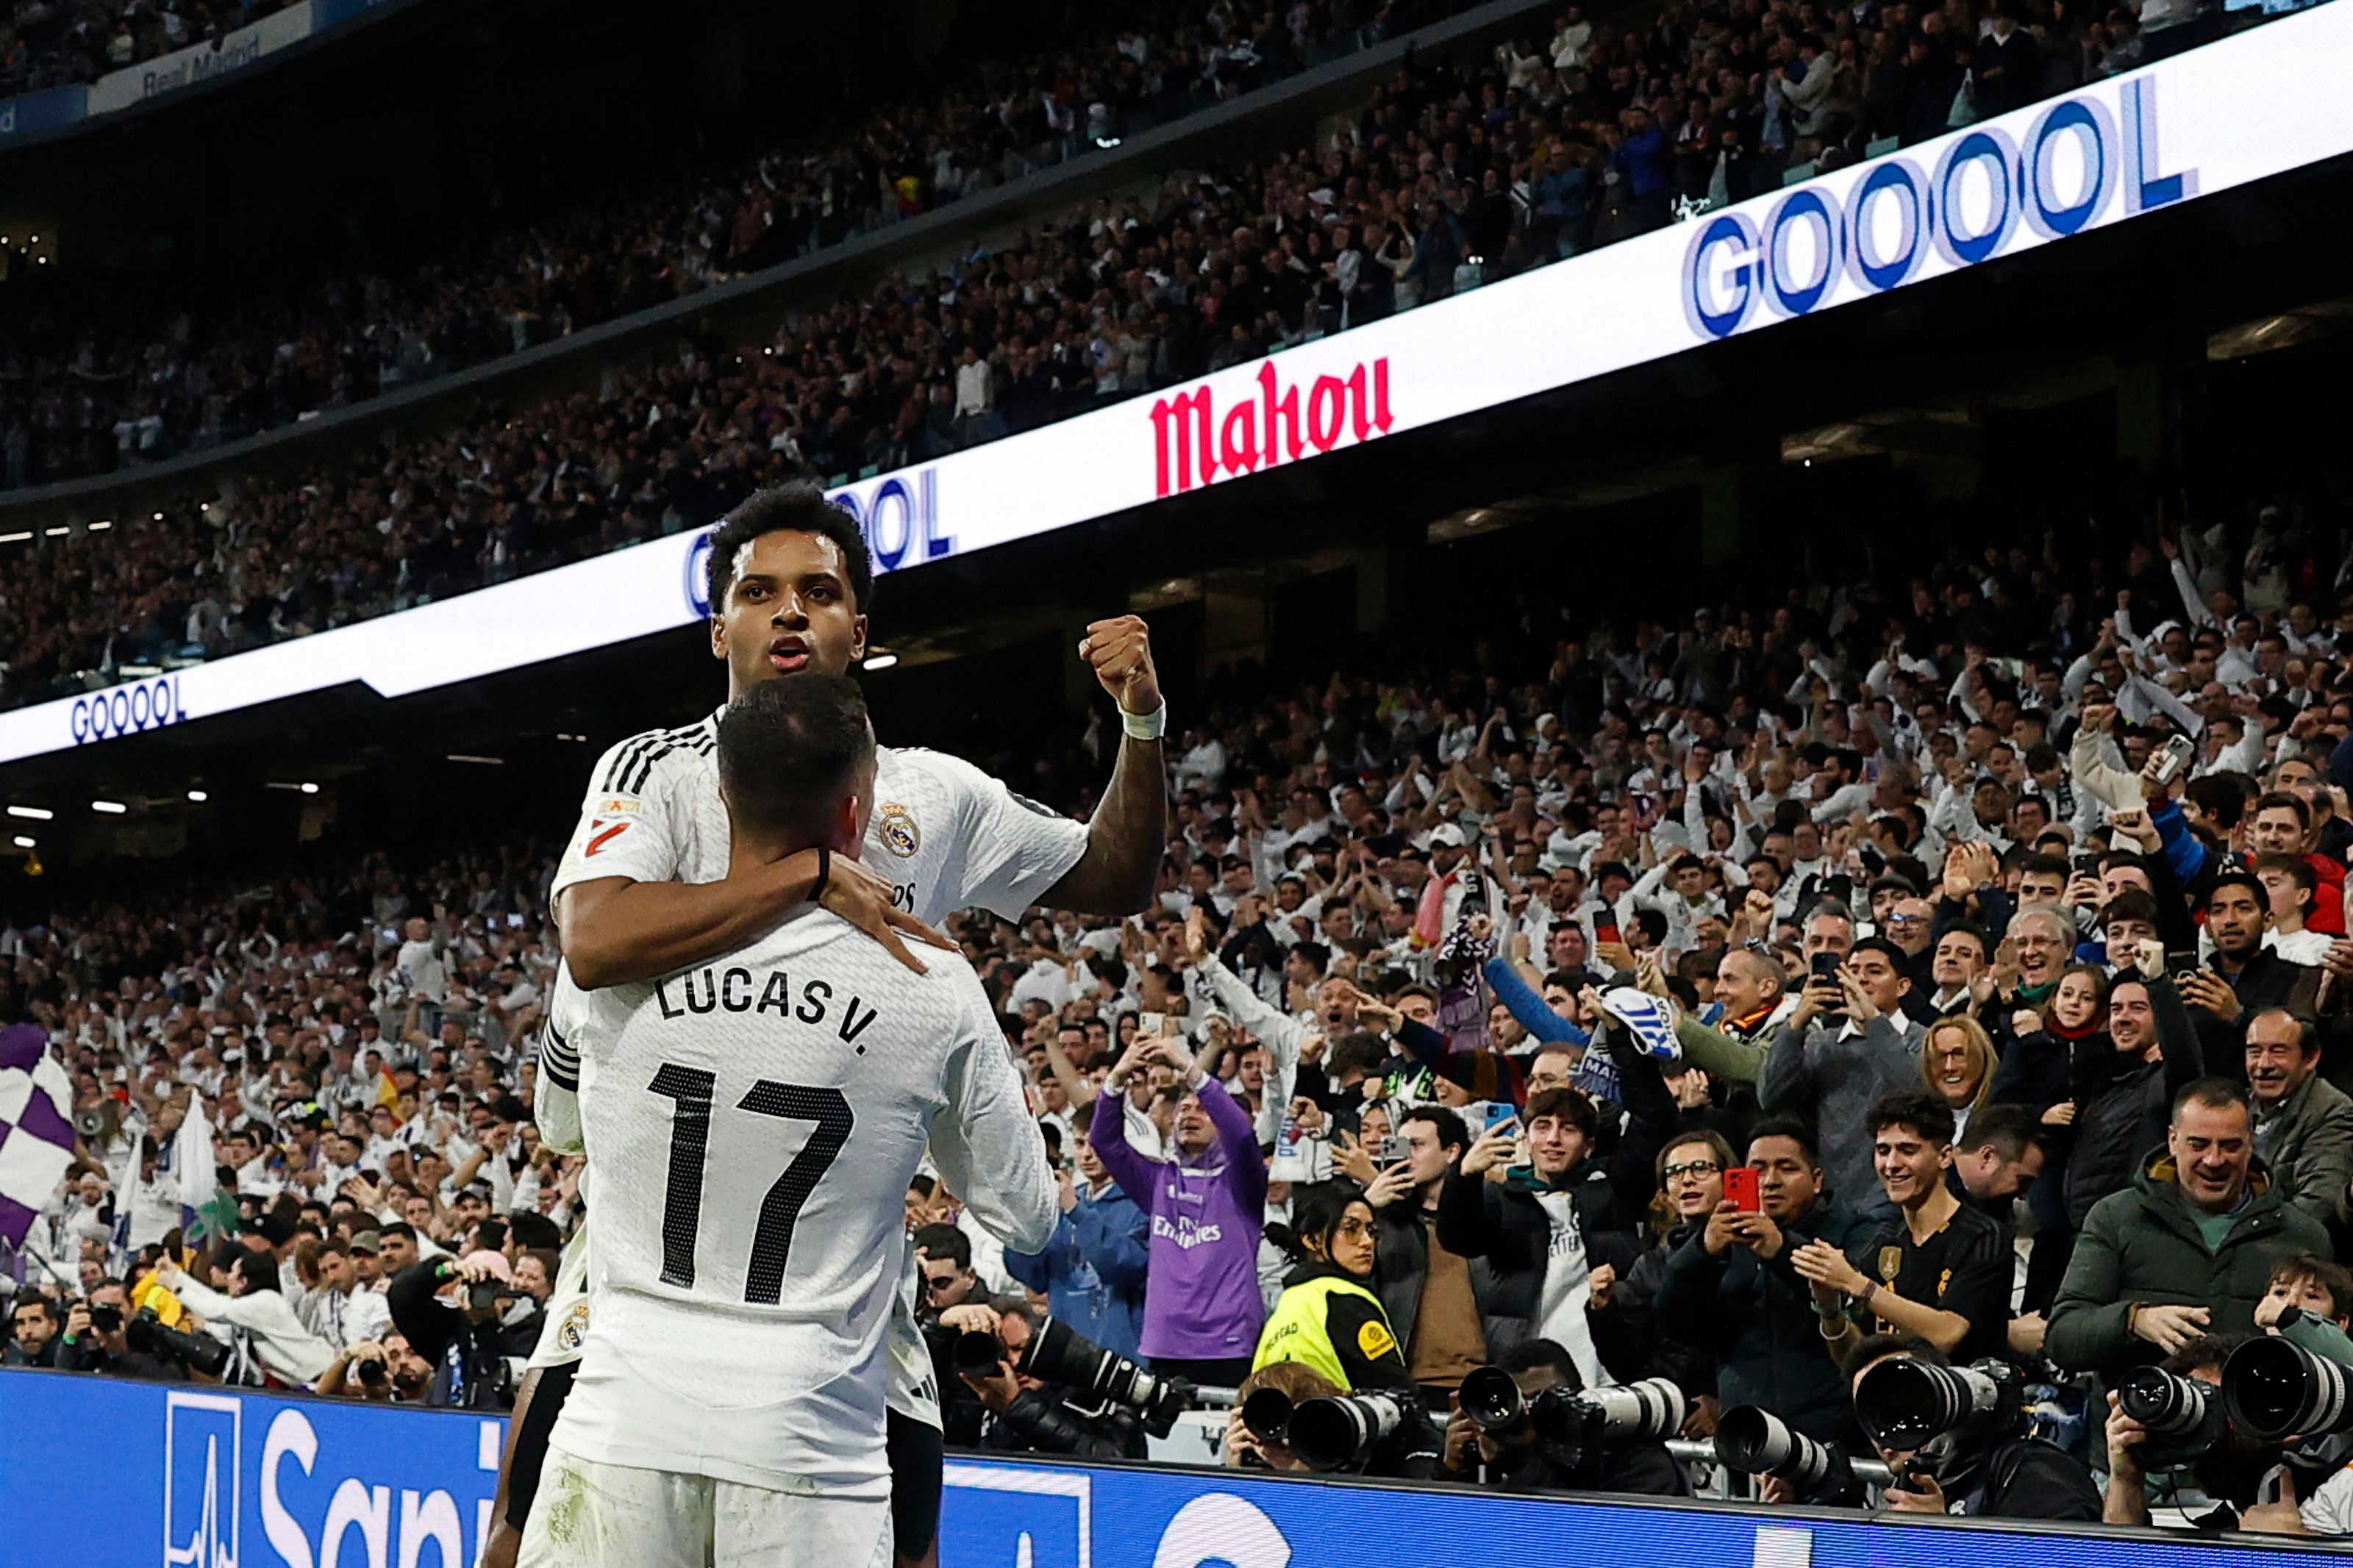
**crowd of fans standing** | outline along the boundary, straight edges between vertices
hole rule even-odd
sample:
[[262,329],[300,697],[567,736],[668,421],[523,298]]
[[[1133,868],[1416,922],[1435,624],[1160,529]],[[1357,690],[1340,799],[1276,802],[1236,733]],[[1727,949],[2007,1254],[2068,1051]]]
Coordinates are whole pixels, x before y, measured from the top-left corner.
[[[1044,1307],[1110,1348],[1202,1383],[1388,1384],[1419,1394],[1430,1443],[1407,1470],[1654,1491],[1688,1485],[1672,1465],[1571,1473],[1507,1454],[1453,1405],[1463,1377],[1485,1363],[1569,1387],[1669,1378],[1703,1436],[1728,1405],[1759,1404],[1818,1439],[1861,1447],[1848,1379],[1885,1355],[1998,1361],[2047,1391],[2056,1445],[2031,1450],[2043,1484],[1970,1494],[1985,1508],[2146,1520],[2135,1425],[2099,1399],[2138,1365],[2208,1377],[2250,1335],[2353,1317],[2343,1248],[2353,1162],[2345,856],[2353,842],[2353,611],[2343,514],[2316,496],[2200,526],[1955,557],[1914,582],[1830,582],[1664,621],[1587,624],[1525,604],[1461,647],[1379,645],[1303,679],[1213,681],[1166,751],[1176,803],[1158,894],[1138,918],[959,916],[951,925],[993,995],[1065,1186],[1066,1226],[1039,1257],[1008,1256],[928,1176],[907,1195],[932,1316],[1020,1340]],[[527,1339],[549,1252],[581,1211],[575,1170],[536,1142],[532,1031],[550,975],[542,861],[516,851],[405,870],[382,858],[252,894],[58,910],[0,931],[6,994],[73,1073],[86,1163],[54,1198],[18,1263],[18,1359],[149,1374],[173,1371],[91,1319],[92,1307],[164,1303],[233,1347],[250,1377],[351,1389],[355,1357],[377,1397],[449,1398],[491,1386],[464,1348]],[[1127,1447],[1007,1373],[950,1403],[954,1440],[1078,1453]],[[177,1128],[201,1106],[246,1228],[188,1268],[166,1257]],[[353,1299],[431,1251],[488,1290],[480,1322],[417,1342]],[[2342,1457],[2278,1491],[2221,1475],[2210,1500],[2250,1527],[2345,1529]],[[1235,1421],[1231,1450],[1289,1464]],[[1890,1493],[1898,1508],[1964,1502],[1926,1489]],[[1315,1349],[1345,1321],[1365,1355]],[[1755,1205],[1730,1198],[1731,1172],[1754,1173]],[[1096,777],[1080,754],[1037,776]]]

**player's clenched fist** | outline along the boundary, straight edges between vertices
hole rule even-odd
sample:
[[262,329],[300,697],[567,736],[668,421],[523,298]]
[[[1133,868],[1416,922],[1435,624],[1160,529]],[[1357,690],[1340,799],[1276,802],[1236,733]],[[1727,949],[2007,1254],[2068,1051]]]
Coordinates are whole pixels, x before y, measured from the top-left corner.
[[1102,684],[1125,712],[1139,716],[1151,714],[1162,707],[1163,700],[1152,658],[1147,626],[1142,618],[1129,614],[1092,623],[1079,646],[1079,656],[1092,667]]

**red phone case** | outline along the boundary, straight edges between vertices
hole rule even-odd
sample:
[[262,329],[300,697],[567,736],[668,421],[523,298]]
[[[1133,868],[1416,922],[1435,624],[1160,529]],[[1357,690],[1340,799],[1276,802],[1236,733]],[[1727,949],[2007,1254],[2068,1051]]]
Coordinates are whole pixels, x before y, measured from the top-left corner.
[[1753,1213],[1761,1212],[1761,1197],[1758,1183],[1758,1173],[1753,1167],[1735,1167],[1724,1172],[1725,1196],[1742,1212]]

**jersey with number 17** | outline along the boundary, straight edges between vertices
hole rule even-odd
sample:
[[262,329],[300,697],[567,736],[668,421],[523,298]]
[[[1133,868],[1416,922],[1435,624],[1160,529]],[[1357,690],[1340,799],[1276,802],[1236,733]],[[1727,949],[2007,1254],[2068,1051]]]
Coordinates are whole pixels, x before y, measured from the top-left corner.
[[831,912],[806,907],[750,947],[660,979],[593,993],[569,1039],[579,1059],[581,1116],[598,1179],[587,1228],[596,1304],[576,1381],[550,1442],[594,1462],[707,1476],[774,1489],[849,1497],[887,1495],[884,1427],[890,1329],[902,1277],[904,1193],[926,1151],[954,1190],[987,1195],[1011,1246],[1035,1252],[1050,1240],[1060,1209],[1043,1144],[988,999],[968,963],[941,952],[920,976]]

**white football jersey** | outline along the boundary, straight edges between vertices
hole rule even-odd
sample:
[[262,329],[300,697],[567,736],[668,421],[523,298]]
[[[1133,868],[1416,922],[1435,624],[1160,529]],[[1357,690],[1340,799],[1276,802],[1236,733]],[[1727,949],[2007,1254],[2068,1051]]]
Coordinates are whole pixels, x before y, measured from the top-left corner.
[[[878,747],[876,789],[861,864],[893,884],[896,904],[936,926],[952,911],[978,905],[1015,921],[1077,863],[1086,850],[1087,826],[1013,793],[1000,782],[963,760],[924,750]],[[650,882],[706,883],[724,879],[730,860],[731,824],[718,786],[717,711],[695,725],[633,736],[607,752],[593,773],[578,825],[552,882],[556,893],[575,883],[614,876]]]
[[[936,927],[951,911],[977,905],[1015,920],[1083,857],[1087,827],[1011,792],[1000,782],[962,760],[924,750],[878,748],[876,797],[860,863],[892,879],[897,903]],[[702,883],[725,878],[732,831],[717,778],[717,721],[722,708],[693,726],[638,733],[609,748],[593,770],[578,823],[554,879],[553,890],[606,877]],[[565,1037],[586,999],[561,968],[551,999],[536,1110],[544,1139],[565,1152],[577,1151],[576,1062]],[[915,1325],[914,1293],[917,1273],[911,1248],[902,1248],[901,1320],[892,1339],[892,1408],[936,1426],[940,1424],[931,1361]],[[545,1365],[576,1359],[585,1338],[577,1299],[558,1293],[532,1364]],[[585,1279],[586,1230],[566,1244],[565,1275]]]
[[575,1384],[550,1442],[588,1461],[702,1475],[772,1489],[848,1497],[888,1495],[883,1433],[888,1336],[902,1283],[904,1193],[929,1147],[944,1179],[989,1210],[1014,1246],[1042,1248],[1059,1215],[1055,1184],[998,1022],[975,973],[959,956],[940,952],[918,976],[847,921],[810,907],[745,949],[651,983],[595,992],[565,1040],[578,1058],[582,1130],[598,1177],[587,1230],[594,1310]]

